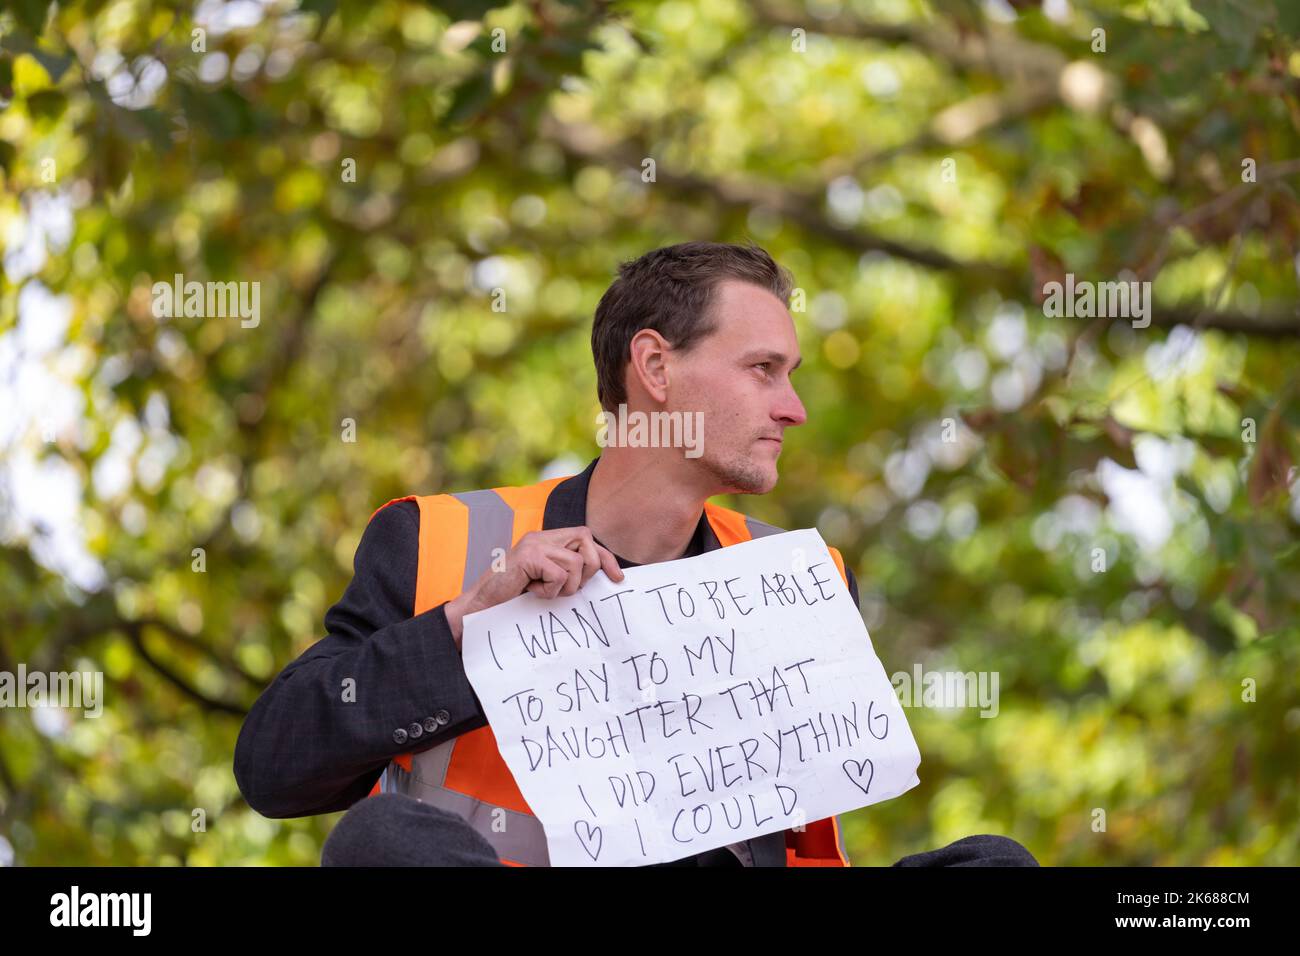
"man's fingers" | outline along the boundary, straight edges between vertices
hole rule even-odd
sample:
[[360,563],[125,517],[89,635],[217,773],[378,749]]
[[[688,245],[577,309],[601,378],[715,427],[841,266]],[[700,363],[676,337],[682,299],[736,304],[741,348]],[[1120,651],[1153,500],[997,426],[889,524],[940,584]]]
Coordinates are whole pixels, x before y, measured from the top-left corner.
[[555,529],[566,534],[552,538],[549,546],[543,544],[534,561],[534,570],[523,591],[548,599],[575,594],[598,570],[603,570],[612,581],[621,582],[625,576],[612,552],[595,542],[589,530],[584,527],[571,529]]
[[621,582],[624,577],[623,571],[618,565],[617,560],[610,550],[600,545],[595,545],[599,557],[600,565],[610,579],[615,582]]
[[583,573],[584,561],[580,554],[567,548],[554,548],[548,555],[553,562],[564,570],[563,578],[554,592],[549,596],[554,597],[560,594],[571,595],[575,593],[583,583]]
[[549,551],[538,556],[536,563],[536,572],[526,589],[540,597],[549,599],[555,597],[568,578],[568,568]]
[[621,582],[623,578],[622,570],[612,552],[595,541],[588,529],[581,528],[575,529],[586,533],[575,535],[566,546],[582,554],[587,563],[584,568],[583,583],[593,575],[597,569],[603,569],[608,577],[615,582]]
[[589,535],[574,538],[567,546],[570,550],[575,550],[583,559],[581,583],[585,584],[590,578],[602,565],[597,549],[598,547]]
[[544,555],[537,560],[537,575],[527,585],[525,590],[545,599],[551,599],[555,597],[568,579],[568,567]]

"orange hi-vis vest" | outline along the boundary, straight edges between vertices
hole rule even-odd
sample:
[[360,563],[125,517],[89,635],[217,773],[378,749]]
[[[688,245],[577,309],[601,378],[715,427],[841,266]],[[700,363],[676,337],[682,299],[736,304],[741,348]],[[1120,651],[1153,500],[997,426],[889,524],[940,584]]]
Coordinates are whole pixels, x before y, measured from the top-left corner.
[[[526,803],[498,747],[490,726],[480,727],[422,752],[400,754],[389,763],[370,793],[400,792],[462,816],[492,844],[503,864],[518,866],[549,866],[549,858],[544,828]],[[419,548],[414,615],[418,615],[458,596],[476,582],[490,565],[496,548],[508,552],[527,532],[542,530],[545,507],[550,493],[567,475],[526,486],[394,499],[375,511],[400,501],[414,500],[419,506]],[[786,866],[850,866],[836,816],[805,824],[803,831],[786,830]],[[732,510],[706,503],[704,507],[708,522],[723,547],[783,531]],[[843,560],[837,549],[828,548],[843,578],[847,581]]]

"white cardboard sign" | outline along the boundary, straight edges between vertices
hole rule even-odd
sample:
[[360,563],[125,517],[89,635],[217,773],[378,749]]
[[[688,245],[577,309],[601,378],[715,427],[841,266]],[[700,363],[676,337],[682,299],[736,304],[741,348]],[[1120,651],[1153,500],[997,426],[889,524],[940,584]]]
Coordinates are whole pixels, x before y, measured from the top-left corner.
[[919,750],[857,608],[819,532],[807,529],[772,535],[689,558],[626,569],[619,585],[599,570],[575,595],[548,600],[528,594],[464,618],[464,667],[520,791],[545,828],[552,865],[642,865],[669,861],[840,814],[898,796],[918,784]]

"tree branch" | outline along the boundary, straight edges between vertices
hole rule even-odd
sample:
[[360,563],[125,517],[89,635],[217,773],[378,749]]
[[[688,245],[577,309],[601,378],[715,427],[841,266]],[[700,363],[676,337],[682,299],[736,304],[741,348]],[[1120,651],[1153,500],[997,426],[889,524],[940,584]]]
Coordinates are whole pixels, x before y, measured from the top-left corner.
[[927,24],[909,22],[891,23],[872,22],[850,15],[840,15],[824,18],[783,10],[769,2],[750,3],[750,11],[759,22],[770,27],[787,29],[802,28],[809,32],[828,36],[915,47],[935,56],[961,71],[997,74],[1001,64],[1023,79],[1033,77],[1040,79],[1057,77],[1067,61],[1065,55],[1054,47],[1028,41],[1006,29],[989,27],[983,34],[958,32],[938,21]]
[[[824,199],[823,193],[788,189],[772,184],[732,177],[713,180],[687,173],[678,173],[656,164],[656,180],[681,193],[706,195],[724,207],[743,210],[755,207],[771,209],[811,233],[860,252],[877,251],[934,269],[969,272],[974,277],[1010,279],[1010,272],[1000,265],[958,260],[938,250],[914,246],[860,229],[839,226],[819,211]],[[542,133],[551,139],[571,158],[584,163],[594,161],[625,168],[639,168],[642,160],[650,151],[634,141],[615,142],[606,139],[601,131],[593,127],[563,123],[549,115],[542,120]]]
[[141,658],[165,679],[183,693],[209,710],[241,717],[246,716],[248,712],[245,708],[207,695],[193,686],[162,662],[150,652],[144,643],[141,623],[137,621],[122,621],[121,626],[126,632],[131,643]]

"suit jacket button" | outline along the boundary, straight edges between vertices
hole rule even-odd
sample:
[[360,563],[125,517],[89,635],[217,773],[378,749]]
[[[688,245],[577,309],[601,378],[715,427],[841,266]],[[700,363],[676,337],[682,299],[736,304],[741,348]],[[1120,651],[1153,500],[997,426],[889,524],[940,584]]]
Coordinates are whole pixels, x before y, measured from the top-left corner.
[[440,709],[434,715],[437,722],[442,725],[447,725],[450,721],[450,713],[445,709]]
[[423,728],[426,733],[433,734],[437,732],[440,726],[440,725],[436,719],[432,717],[427,717],[423,722]]
[[413,722],[407,729],[407,733],[412,740],[420,738],[423,734],[423,728],[421,724],[417,722]]
[[393,733],[393,739],[394,743],[401,745],[406,743],[408,739],[408,735],[406,730],[402,728],[397,728]]

